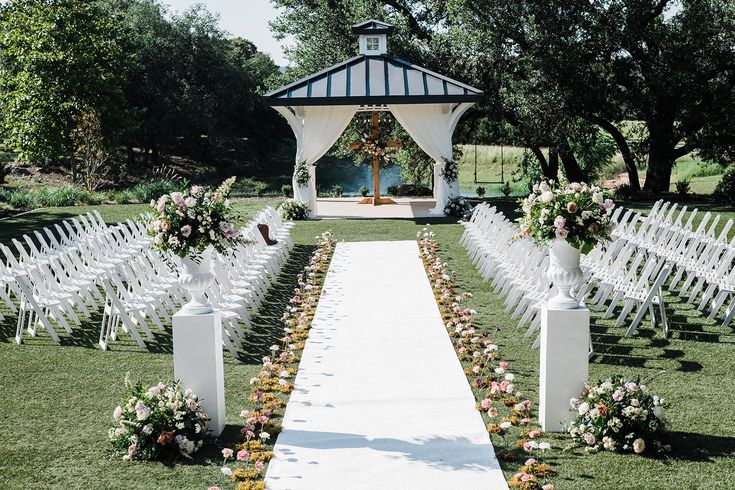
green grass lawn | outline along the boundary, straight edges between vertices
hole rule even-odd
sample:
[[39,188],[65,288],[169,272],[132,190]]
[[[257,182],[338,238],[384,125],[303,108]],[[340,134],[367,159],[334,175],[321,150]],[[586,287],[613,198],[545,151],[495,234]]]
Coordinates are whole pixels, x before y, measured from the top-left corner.
[[[220,445],[215,444],[187,464],[126,463],[110,457],[106,433],[112,410],[124,393],[123,381],[126,373],[149,384],[172,377],[171,338],[163,334],[147,351],[139,349],[126,335],[104,352],[95,346],[100,320],[97,316],[57,346],[43,333],[19,347],[13,343],[15,316],[8,314],[0,329],[0,384],[4,392],[0,402],[0,479],[2,488],[157,488],[195,489],[224,483],[218,472]],[[548,457],[560,473],[555,479],[557,489],[610,489],[731,488],[735,475],[735,410],[731,399],[735,388],[735,337],[732,328],[722,329],[717,321],[710,321],[676,298],[666,297],[672,333],[668,340],[644,324],[633,338],[625,339],[622,331],[593,314],[592,337],[598,354],[589,367],[593,378],[616,373],[658,375],[652,386],[673,405],[668,413],[673,426],[669,441],[675,449],[666,459],[610,454],[588,455],[577,449],[564,449],[570,441],[560,435],[550,438],[555,448]],[[290,296],[294,275],[312,252],[315,235],[331,229],[339,241],[414,239],[427,220],[326,220],[300,223],[292,230],[297,249],[259,317],[255,319],[250,339],[239,363],[225,355],[227,427],[222,444],[231,444],[237,437],[239,410],[245,406],[249,378],[257,371],[260,358],[280,330],[278,319]],[[538,354],[503,310],[502,301],[483,283],[457,241],[463,229],[450,219],[432,220],[432,228],[442,246],[441,253],[466,289],[475,293],[466,305],[477,310],[480,327],[489,329],[516,376],[516,385],[536,401],[538,380]],[[38,211],[0,223],[0,240],[5,241],[31,229],[79,213],[80,207]],[[141,206],[101,207],[108,223],[131,217],[146,208]],[[247,215],[270,201],[244,201],[237,206]],[[509,477],[519,464],[503,464]]]

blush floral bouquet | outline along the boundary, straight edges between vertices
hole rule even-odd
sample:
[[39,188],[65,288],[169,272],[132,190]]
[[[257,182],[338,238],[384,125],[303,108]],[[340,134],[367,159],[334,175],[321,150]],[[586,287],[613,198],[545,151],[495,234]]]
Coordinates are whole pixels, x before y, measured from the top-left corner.
[[227,197],[235,181],[233,176],[214,191],[200,186],[193,186],[189,189],[164,195],[159,199],[151,202],[154,214],[148,226],[148,234],[153,237],[154,248],[162,252],[170,252],[180,257],[199,256],[210,246],[221,253],[225,253],[230,249],[246,241],[232,222],[235,218],[231,205]]
[[206,433],[207,414],[203,411],[197,396],[189,390],[183,391],[179,383],[169,385],[162,383],[146,388],[140,382],[134,385],[126,378],[126,384],[130,396],[115,408],[113,414],[114,426],[109,429],[109,437],[116,454],[122,455],[123,461],[175,459],[180,456],[188,458],[202,447]]
[[576,249],[591,248],[599,242],[609,240],[613,227],[610,220],[610,215],[615,205],[612,200],[606,197],[602,189],[594,185],[590,186],[584,183],[558,183],[545,181],[534,185],[531,193],[520,201],[523,215],[519,220],[520,236],[530,238],[539,244],[547,244],[555,239],[565,239]]
[[670,450],[670,446],[663,444],[660,439],[667,431],[667,422],[664,416],[665,400],[650,390],[648,386],[637,377],[631,378],[617,375],[608,378],[593,385],[587,384],[580,397],[570,400],[571,409],[577,413],[576,418],[567,429],[570,436],[584,446],[589,453],[602,450],[640,454],[646,452],[665,452]]

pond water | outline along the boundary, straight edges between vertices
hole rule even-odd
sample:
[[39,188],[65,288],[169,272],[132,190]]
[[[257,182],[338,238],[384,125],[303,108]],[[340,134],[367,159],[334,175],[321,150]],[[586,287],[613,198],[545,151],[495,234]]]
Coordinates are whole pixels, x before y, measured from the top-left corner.
[[[316,180],[320,195],[329,193],[335,185],[341,186],[345,194],[359,194],[359,189],[363,186],[368,187],[372,195],[373,185],[372,166],[365,164],[357,166],[350,160],[344,159],[326,159],[317,163],[316,168]],[[385,193],[387,187],[402,184],[399,165],[391,164],[380,168],[380,180],[381,192]]]

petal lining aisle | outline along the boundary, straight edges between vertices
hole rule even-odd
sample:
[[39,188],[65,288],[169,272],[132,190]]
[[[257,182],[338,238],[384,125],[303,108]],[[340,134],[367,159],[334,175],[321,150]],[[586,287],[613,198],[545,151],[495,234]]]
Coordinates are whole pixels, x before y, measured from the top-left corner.
[[503,489],[507,486],[471,391],[444,327],[415,241],[339,243],[335,252],[284,419],[284,430],[279,436],[266,478],[268,489],[431,489],[436,488]]

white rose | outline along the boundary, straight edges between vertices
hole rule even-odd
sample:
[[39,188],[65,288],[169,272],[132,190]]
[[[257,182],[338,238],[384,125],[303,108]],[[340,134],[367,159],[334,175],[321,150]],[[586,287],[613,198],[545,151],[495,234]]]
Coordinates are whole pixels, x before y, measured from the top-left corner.
[[583,415],[587,413],[589,411],[590,407],[588,403],[586,402],[584,402],[579,405],[578,410],[579,415]]
[[645,449],[645,441],[641,438],[637,438],[633,443],[633,448],[635,453],[638,454],[642,453]]
[[539,199],[544,203],[548,203],[553,202],[555,197],[554,196],[553,192],[549,191],[546,191],[541,194]]

